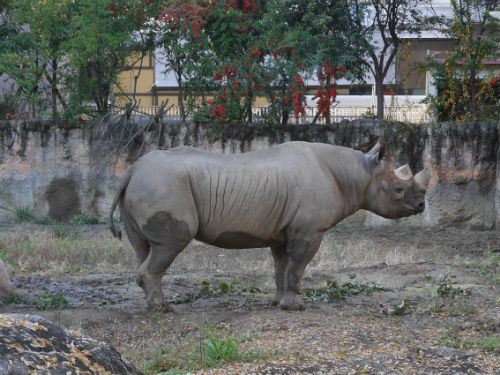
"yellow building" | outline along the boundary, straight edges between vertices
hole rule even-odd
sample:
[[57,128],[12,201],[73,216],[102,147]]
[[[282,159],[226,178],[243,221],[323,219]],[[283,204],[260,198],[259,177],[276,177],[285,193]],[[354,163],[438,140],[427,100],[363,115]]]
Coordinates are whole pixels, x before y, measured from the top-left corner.
[[120,74],[118,80],[118,86],[115,91],[115,97],[117,105],[124,105],[135,98],[140,107],[148,108],[158,106],[164,101],[168,100],[168,105],[178,106],[178,89],[176,79],[170,79],[171,85],[163,85],[160,89],[157,84],[159,82],[166,82],[164,75],[160,73],[153,52],[141,58],[136,58],[136,62],[132,61],[133,66],[131,69]]
[[[178,106],[178,88],[177,81],[173,73],[164,74],[164,65],[159,63],[152,52],[141,59],[137,58],[131,61],[132,68],[120,74],[118,80],[119,84],[115,91],[115,101],[117,105],[124,106],[127,102],[132,101],[134,96],[139,104],[143,109],[158,107],[162,102],[167,101],[167,106]],[[318,88],[317,83],[313,82],[307,86],[307,95],[314,95]],[[267,106],[268,101],[262,97],[257,97],[254,106],[259,107]],[[351,90],[347,86],[338,88],[338,95],[349,95]],[[371,88],[367,87],[366,91],[371,93]]]

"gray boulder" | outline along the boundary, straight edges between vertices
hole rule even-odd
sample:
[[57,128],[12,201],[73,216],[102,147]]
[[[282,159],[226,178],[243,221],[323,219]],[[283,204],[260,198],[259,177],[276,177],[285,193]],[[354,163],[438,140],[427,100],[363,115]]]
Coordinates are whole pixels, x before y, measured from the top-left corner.
[[38,374],[42,375],[93,374],[141,375],[142,373],[132,365],[123,361],[119,353],[110,345],[98,342],[92,338],[60,328],[44,318],[38,316],[23,314],[0,314],[0,375],[15,375]]

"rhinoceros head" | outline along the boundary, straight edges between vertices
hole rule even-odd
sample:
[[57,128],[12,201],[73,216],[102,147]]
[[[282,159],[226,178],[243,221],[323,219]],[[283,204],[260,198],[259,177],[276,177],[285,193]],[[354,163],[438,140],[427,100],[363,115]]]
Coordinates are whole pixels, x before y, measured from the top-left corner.
[[423,211],[425,207],[425,194],[430,178],[430,170],[428,166],[414,176],[413,175],[409,166],[405,165],[393,170],[387,168],[380,160],[383,154],[383,147],[378,143],[366,156],[370,161],[373,168],[373,173],[365,201],[365,208],[383,217],[393,219],[405,217],[419,213]]

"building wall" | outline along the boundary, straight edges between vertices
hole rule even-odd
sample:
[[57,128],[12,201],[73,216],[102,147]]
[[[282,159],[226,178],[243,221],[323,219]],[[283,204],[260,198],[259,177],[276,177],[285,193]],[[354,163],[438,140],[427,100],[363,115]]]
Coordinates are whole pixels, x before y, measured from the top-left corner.
[[396,83],[401,85],[405,89],[410,90],[409,94],[424,95],[426,87],[426,75],[419,65],[425,62],[428,54],[435,58],[445,58],[447,51],[453,51],[455,43],[453,40],[439,39],[425,39],[423,40],[410,40],[411,45],[400,54],[396,66]]
[[[137,60],[132,69],[121,73],[118,78],[118,87],[115,88],[115,100],[118,105],[124,105],[130,100],[126,97],[132,97],[135,91],[136,100],[140,102],[140,106],[153,106],[154,104],[153,97],[151,89],[154,83],[155,76],[154,67],[154,58],[152,54],[148,54],[141,59],[138,56],[130,58],[130,64]],[[135,83],[135,76],[139,76],[137,80],[137,86]]]

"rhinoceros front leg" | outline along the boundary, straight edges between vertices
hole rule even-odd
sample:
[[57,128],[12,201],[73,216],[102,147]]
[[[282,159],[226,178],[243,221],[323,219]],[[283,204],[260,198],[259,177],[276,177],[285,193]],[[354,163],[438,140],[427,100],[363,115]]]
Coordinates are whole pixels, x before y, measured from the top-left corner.
[[285,293],[285,284],[284,275],[288,260],[288,256],[286,246],[272,246],[271,250],[274,261],[276,290],[275,294],[270,304],[278,306]]
[[289,239],[287,247],[288,260],[284,274],[285,288],[284,296],[281,299],[279,304],[282,309],[289,310],[303,310],[304,306],[302,302],[297,299],[297,294],[299,290],[300,282],[305,269],[316,253],[320,245],[322,237],[322,233],[316,233],[305,236]]

